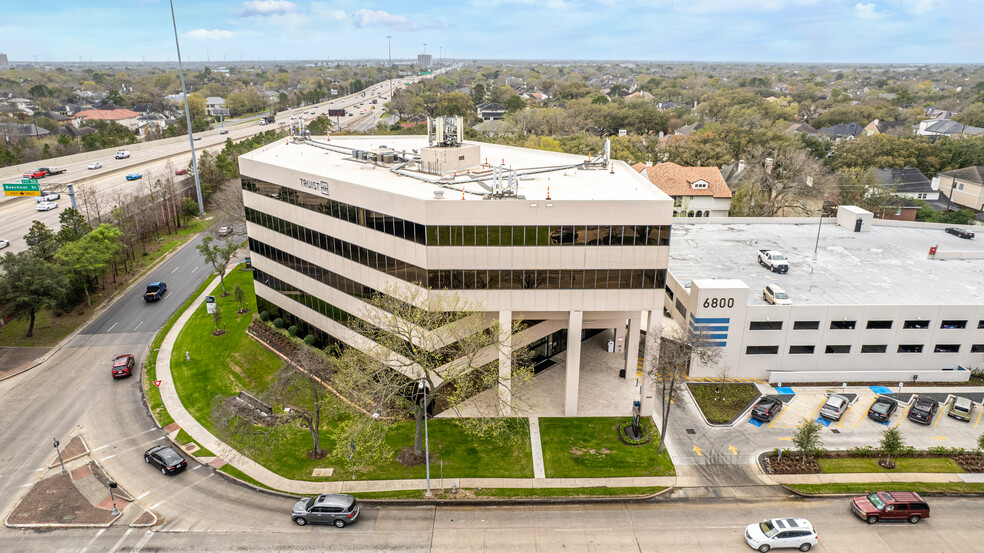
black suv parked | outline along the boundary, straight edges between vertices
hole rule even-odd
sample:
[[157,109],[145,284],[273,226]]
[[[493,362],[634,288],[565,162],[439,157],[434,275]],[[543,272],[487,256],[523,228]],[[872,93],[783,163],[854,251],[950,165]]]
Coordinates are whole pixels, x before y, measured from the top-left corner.
[[930,425],[938,410],[939,404],[937,401],[930,398],[917,397],[908,413],[907,418],[917,423]]

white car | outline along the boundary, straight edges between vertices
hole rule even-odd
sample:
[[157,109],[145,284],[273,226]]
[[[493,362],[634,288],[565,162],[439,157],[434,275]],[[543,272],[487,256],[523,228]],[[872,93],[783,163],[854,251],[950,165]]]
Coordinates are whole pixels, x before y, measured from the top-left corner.
[[818,536],[810,522],[802,518],[776,518],[752,524],[746,527],[745,538],[748,545],[757,550],[764,553],[772,549],[785,548],[797,548],[801,551],[807,552],[818,543]]
[[91,170],[98,169],[102,168],[102,164],[99,162],[91,162],[87,167],[87,169]]
[[2,249],[7,247],[11,244],[10,243],[9,241],[4,239],[0,239],[0,249]]
[[37,204],[36,209],[38,211],[46,211],[55,209],[58,207],[58,203],[54,202],[42,202]]
[[37,203],[50,202],[60,199],[60,194],[54,192],[44,191],[41,196],[37,197],[36,200]]

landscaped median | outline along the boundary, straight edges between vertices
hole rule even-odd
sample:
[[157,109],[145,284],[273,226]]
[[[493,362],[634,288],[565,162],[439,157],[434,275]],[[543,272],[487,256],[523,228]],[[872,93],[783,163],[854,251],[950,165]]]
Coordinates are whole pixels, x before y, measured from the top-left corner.
[[[421,497],[420,483],[425,477],[425,464],[407,461],[399,454],[414,444],[414,421],[406,420],[392,421],[381,439],[384,453],[370,463],[350,459],[347,429],[365,415],[332,393],[325,394],[319,438],[327,456],[319,459],[307,455],[312,448],[312,434],[303,424],[290,424],[261,440],[247,433],[229,433],[215,418],[217,405],[243,391],[270,402],[274,410],[284,409],[267,395],[283,364],[283,359],[245,332],[253,320],[254,312],[236,313],[243,306],[256,306],[251,271],[236,269],[225,277],[225,288],[231,293],[237,286],[245,292],[241,303],[231,294],[223,298],[221,285],[211,292],[222,315],[219,325],[203,304],[188,306],[194,310],[177,335],[170,357],[170,375],[183,407],[211,436],[196,436],[193,431],[179,434],[177,439],[219,452],[226,446],[210,442],[213,435],[274,474],[294,482],[297,488],[310,489],[303,483],[334,482],[333,489],[376,493],[386,497]],[[455,418],[433,418],[428,421],[431,485],[436,488],[443,477],[448,494],[452,483],[462,488],[458,497],[571,497],[608,495],[649,496],[673,482],[645,477],[673,476],[674,471],[667,452],[657,455],[658,434],[650,419],[642,421],[652,441],[643,445],[629,445],[620,439],[617,427],[629,418],[540,418],[540,429],[547,480],[534,485],[533,457],[528,418],[513,418],[506,432],[485,436],[472,435]],[[265,487],[279,487],[247,475],[248,467],[224,466],[221,470],[246,482]],[[170,421],[170,416],[156,405],[159,397],[151,384],[147,399],[159,422]],[[584,488],[569,488],[571,481],[550,485],[550,479],[586,479]],[[618,478],[624,478],[624,488],[612,488]],[[151,366],[147,380],[157,378]],[[157,339],[153,355],[163,340]],[[213,333],[219,326],[225,333]]]
[[688,383],[688,389],[708,423],[713,424],[730,424],[748,408],[760,395],[756,385],[747,383],[716,382],[714,383]]

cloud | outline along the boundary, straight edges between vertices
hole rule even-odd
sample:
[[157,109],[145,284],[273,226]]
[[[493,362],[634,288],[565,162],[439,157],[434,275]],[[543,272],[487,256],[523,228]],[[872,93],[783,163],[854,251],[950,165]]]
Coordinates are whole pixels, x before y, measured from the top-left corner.
[[208,29],[200,28],[183,33],[185,37],[195,39],[226,39],[234,37],[235,33],[229,30],[215,29]]
[[385,26],[400,30],[413,31],[437,28],[445,28],[446,24],[438,23],[430,25],[421,25],[413,22],[404,16],[392,14],[382,10],[359,9],[354,14],[354,23],[357,28],[363,28],[377,26]]
[[941,0],[915,0],[909,8],[909,11],[917,15],[925,15],[938,8]]
[[854,7],[857,17],[868,20],[879,18],[879,14],[875,12],[875,4],[871,3],[857,3]]
[[284,15],[296,12],[297,8],[295,4],[287,0],[252,0],[243,3],[243,9],[238,13],[242,17],[246,17],[259,16],[263,17],[277,15]]
[[333,19],[342,20],[346,19],[347,15],[345,11],[334,8],[330,3],[322,2],[311,2],[311,12],[314,16],[327,19]]

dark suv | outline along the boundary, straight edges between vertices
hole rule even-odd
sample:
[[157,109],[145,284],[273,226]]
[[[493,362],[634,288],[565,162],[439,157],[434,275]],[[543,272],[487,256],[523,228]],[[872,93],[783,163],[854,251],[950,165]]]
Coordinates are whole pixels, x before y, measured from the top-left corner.
[[782,402],[778,399],[773,397],[763,396],[756,404],[753,408],[751,415],[753,419],[763,422],[769,422],[775,418],[781,410],[783,406]]
[[937,401],[930,398],[917,397],[912,407],[906,417],[915,422],[922,424],[930,425],[938,410],[939,404]]
[[894,492],[877,492],[864,496],[859,496],[852,499],[851,504],[851,509],[853,513],[870,524],[876,523],[883,520],[888,521],[907,521],[914,524],[925,518],[930,518],[930,509],[928,505],[917,493],[893,491]]

